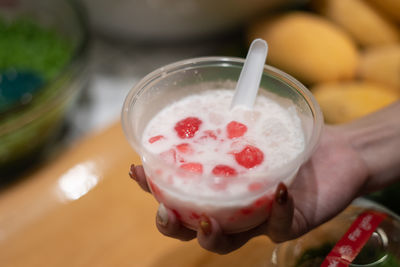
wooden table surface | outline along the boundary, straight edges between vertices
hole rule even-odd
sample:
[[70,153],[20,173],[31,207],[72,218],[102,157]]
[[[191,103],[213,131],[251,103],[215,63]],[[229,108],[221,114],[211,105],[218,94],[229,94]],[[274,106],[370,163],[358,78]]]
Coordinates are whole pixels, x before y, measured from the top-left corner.
[[141,162],[138,155],[134,152],[124,137],[120,124],[116,123],[105,131],[85,138],[62,154],[57,156],[47,164],[16,184],[0,192],[0,267],[35,266],[132,266],[145,267],[172,266],[176,267],[225,266],[269,266],[274,245],[265,236],[254,239],[242,248],[228,255],[221,256],[203,250],[195,241],[183,242],[162,236],[156,229],[154,222],[157,204],[150,194],[144,193],[128,176],[129,164]]

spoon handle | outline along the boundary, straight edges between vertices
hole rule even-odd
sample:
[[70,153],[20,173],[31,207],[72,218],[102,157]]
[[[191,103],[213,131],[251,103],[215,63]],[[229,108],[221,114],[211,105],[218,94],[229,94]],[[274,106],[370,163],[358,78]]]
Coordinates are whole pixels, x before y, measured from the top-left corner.
[[236,106],[244,106],[250,109],[253,107],[257,94],[259,87],[264,66],[268,51],[268,46],[265,40],[259,39],[255,39],[251,44],[243,67],[238,80],[234,96],[231,105],[231,110]]

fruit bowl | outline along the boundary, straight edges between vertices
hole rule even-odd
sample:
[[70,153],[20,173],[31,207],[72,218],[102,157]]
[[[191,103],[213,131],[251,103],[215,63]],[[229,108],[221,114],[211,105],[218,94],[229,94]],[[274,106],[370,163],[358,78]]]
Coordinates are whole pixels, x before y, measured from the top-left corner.
[[15,1],[0,1],[0,34],[3,38],[0,47],[0,181],[13,176],[18,172],[24,171],[31,162],[35,161],[49,148],[65,122],[66,115],[88,81],[87,62],[88,34],[85,15],[82,8],[73,1],[61,0],[49,0],[33,1],[23,0]]

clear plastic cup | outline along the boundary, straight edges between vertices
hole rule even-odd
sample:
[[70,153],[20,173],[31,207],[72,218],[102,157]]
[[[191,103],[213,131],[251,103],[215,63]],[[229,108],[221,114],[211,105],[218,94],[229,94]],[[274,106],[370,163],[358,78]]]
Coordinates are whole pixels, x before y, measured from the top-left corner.
[[[167,207],[173,210],[184,225],[194,230],[203,216],[210,216],[217,220],[225,232],[240,232],[256,226],[267,219],[275,190],[279,182],[289,185],[299,168],[309,157],[317,146],[323,123],[323,119],[318,104],[310,92],[299,82],[289,75],[273,67],[265,65],[260,86],[260,93],[267,91],[292,102],[300,118],[305,140],[305,150],[279,170],[267,174],[263,173],[252,174],[252,178],[264,179],[261,190],[255,192],[245,192],[238,194],[225,194],[221,192],[211,194],[202,188],[207,184],[217,183],[219,178],[211,175],[204,175],[189,180],[194,190],[189,193],[169,182],[163,173],[172,173],[180,176],[185,175],[182,170],[162,160],[145,149],[141,142],[143,132],[147,124],[160,110],[181,98],[207,90],[229,89],[234,90],[241,70],[244,63],[244,59],[225,57],[205,57],[180,61],[160,68],[147,75],[133,87],[127,96],[123,106],[122,115],[122,125],[126,136],[132,146],[141,157],[149,186],[156,199]],[[232,181],[237,186],[248,186],[251,179],[247,177],[241,176]]]
[[348,266],[351,267],[396,267],[400,266],[400,217],[383,207],[371,201],[363,199],[357,199],[350,207],[333,219],[301,237],[297,239],[280,244],[275,250],[272,258],[273,266],[282,267],[316,267],[321,265],[325,258],[335,245],[345,234],[360,214],[366,211],[377,211],[388,215],[378,226],[374,231],[357,256]]

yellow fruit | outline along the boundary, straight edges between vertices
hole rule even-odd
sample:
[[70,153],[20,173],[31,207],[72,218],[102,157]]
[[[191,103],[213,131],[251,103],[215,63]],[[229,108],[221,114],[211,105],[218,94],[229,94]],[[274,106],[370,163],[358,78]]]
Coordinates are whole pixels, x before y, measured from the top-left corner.
[[326,123],[335,124],[345,123],[369,114],[382,108],[398,100],[398,96],[396,94],[382,86],[377,84],[367,82],[353,81],[354,82],[321,84],[311,89],[321,107]]
[[360,44],[364,46],[373,46],[392,43],[396,42],[400,40],[399,32],[395,25],[389,21],[363,0],[323,0],[323,4],[320,3],[320,12],[327,17],[342,27]]
[[383,13],[392,19],[397,22],[400,22],[400,1],[398,0],[367,0],[367,2],[378,9]]
[[313,14],[302,12],[293,12],[281,16],[271,21],[267,19],[256,22],[249,30],[249,39],[262,38],[268,42],[269,48],[267,63],[277,67],[292,75],[301,81],[308,84],[331,81],[349,79],[354,76],[358,63],[358,52],[354,43],[341,29],[322,17]]
[[394,89],[400,96],[400,44],[378,47],[371,48],[365,51],[362,55],[358,72],[359,77],[369,81],[376,82],[387,86]]

